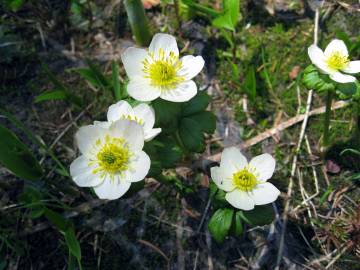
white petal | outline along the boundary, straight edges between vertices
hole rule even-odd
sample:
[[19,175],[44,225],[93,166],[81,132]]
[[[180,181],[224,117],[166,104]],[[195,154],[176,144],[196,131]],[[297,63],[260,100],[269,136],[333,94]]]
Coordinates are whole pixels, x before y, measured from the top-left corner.
[[102,181],[101,177],[97,174],[94,174],[93,171],[96,168],[93,166],[89,166],[89,161],[86,157],[82,155],[77,158],[71,163],[70,168],[70,174],[72,178],[77,185],[81,187],[92,187],[100,184]]
[[220,167],[211,167],[210,171],[211,173],[211,177],[214,182],[218,187],[220,189],[228,192],[234,190],[234,187],[232,183],[232,180],[229,178],[224,177],[222,170]]
[[142,61],[148,56],[148,52],[144,49],[143,49],[132,47],[128,48],[121,54],[121,58],[124,65],[125,70],[128,76],[131,77],[138,75],[139,76],[143,73],[142,68],[143,70],[143,65]]
[[334,52],[338,52],[342,54],[343,56],[348,57],[348,52],[347,48],[345,44],[342,40],[334,39],[329,43],[324,52],[324,55],[327,57],[332,56],[330,55]]
[[249,162],[250,168],[255,168],[257,175],[257,180],[261,181],[265,181],[269,179],[270,179],[274,172],[276,163],[275,159],[269,154],[266,153],[255,157]]
[[163,90],[161,93],[160,97],[165,100],[175,102],[184,102],[188,101],[196,95],[197,91],[197,87],[195,83],[196,82],[189,80],[191,81],[186,81],[182,83],[181,83],[174,89]]
[[273,184],[266,182],[268,183],[258,184],[255,188],[251,193],[251,195],[254,200],[256,205],[262,205],[271,203],[275,201],[280,194],[280,192]]
[[149,52],[153,52],[156,59],[160,48],[161,49],[163,49],[165,53],[165,56],[169,56],[170,52],[172,52],[176,55],[179,55],[179,51],[177,45],[175,37],[172,36],[168,34],[158,33],[154,35],[154,36],[149,47]]
[[153,87],[148,80],[138,76],[136,77],[131,78],[127,86],[127,91],[130,96],[135,99],[143,102],[150,101],[154,100],[160,96],[161,91],[157,88]]
[[254,201],[249,194],[245,192],[238,189],[236,189],[231,192],[227,193],[225,196],[225,198],[233,207],[244,210],[252,210],[254,207]]
[[99,126],[105,129],[107,129],[111,126],[111,122],[103,121],[94,121],[94,125],[97,126]]
[[352,76],[343,74],[339,72],[335,72],[335,73],[330,74],[330,78],[335,81],[339,83],[346,83],[355,82],[356,80],[356,78]]
[[149,141],[151,140],[159,134],[162,130],[161,128],[154,128],[156,129],[152,129],[150,130],[144,131],[144,137],[145,141]]
[[87,125],[89,126],[84,126],[79,129],[76,133],[75,135],[75,139],[79,148],[80,152],[85,155],[88,155],[90,150],[93,148],[94,144],[97,139],[102,137],[106,132],[106,129],[103,128],[97,125]]
[[186,80],[189,80],[196,76],[202,70],[204,66],[204,60],[201,56],[197,56],[195,57],[191,55],[189,55],[181,58],[182,66],[178,73],[179,76],[184,76]]
[[115,121],[120,119],[129,115],[133,117],[134,116],[134,112],[133,109],[128,102],[124,101],[120,101],[115,104],[111,105],[108,110],[107,117],[108,121]]
[[116,175],[114,179],[112,181],[108,175],[107,177],[103,182],[103,183],[95,187],[94,186],[94,190],[97,195],[100,199],[107,199],[112,200],[120,198],[120,197],[128,191],[132,183],[121,180]]
[[111,136],[114,137],[121,138],[125,139],[128,144],[131,151],[135,151],[140,150],[143,148],[144,144],[144,140],[143,129],[141,125],[134,121],[123,119],[113,122],[113,123],[110,128]]
[[144,121],[143,128],[144,126],[144,131],[149,130],[150,130],[153,128],[155,121],[155,113],[152,107],[144,103],[141,104],[133,108],[134,114],[137,118],[141,119]]
[[321,72],[328,74],[333,73],[333,72],[327,65],[325,61],[325,57],[323,51],[315,45],[311,45],[308,49],[308,54],[311,61],[315,66],[319,68]]
[[220,166],[222,169],[223,173],[226,178],[230,178],[232,179],[233,174],[241,170],[248,164],[247,161],[246,157],[242,154],[238,148],[234,147],[228,147],[230,148],[225,148],[222,153],[221,158]]
[[347,67],[342,70],[344,72],[352,74],[359,73],[360,71],[360,60],[356,60],[358,61],[353,61],[349,62]]
[[149,171],[151,163],[149,156],[143,151],[139,151],[141,152],[138,152],[134,160],[131,162],[129,171],[127,171],[126,181],[131,182],[137,182],[142,180],[145,178]]

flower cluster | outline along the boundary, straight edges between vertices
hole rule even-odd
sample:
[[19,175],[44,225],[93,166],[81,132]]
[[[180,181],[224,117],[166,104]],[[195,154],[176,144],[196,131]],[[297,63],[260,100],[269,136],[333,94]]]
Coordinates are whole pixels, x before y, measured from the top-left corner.
[[162,131],[159,128],[153,129],[155,119],[153,110],[148,104],[141,104],[133,108],[125,101],[121,101],[110,106],[108,112],[108,122],[99,122],[95,121],[93,125],[81,127],[75,136],[77,144],[82,155],[73,161],[70,167],[70,174],[77,185],[83,187],[93,187],[96,194],[102,199],[116,199],[120,197],[129,189],[132,182],[137,182],[143,180],[148,173],[150,166],[150,158],[143,150],[144,142],[153,138]]
[[[95,121],[93,125],[83,127],[74,135],[81,154],[70,166],[70,173],[76,184],[82,187],[92,187],[100,199],[116,199],[122,196],[130,187],[131,183],[143,180],[149,172],[151,161],[148,155],[142,150],[146,142],[151,140],[161,132],[161,128],[154,128],[155,120],[155,113],[152,107],[145,103],[141,103],[133,108],[127,101],[123,100],[110,106],[107,113],[107,121],[103,122]],[[132,47],[125,50],[121,57],[129,80],[127,91],[130,97],[140,102],[150,102],[158,98],[173,102],[184,102],[193,98],[197,93],[197,87],[192,79],[203,69],[204,61],[201,56],[185,56],[180,58],[176,41],[173,36],[165,34],[155,34],[148,50]],[[245,210],[251,210],[256,205],[272,203],[279,196],[279,191],[271,184],[266,182],[273,174],[275,167],[275,160],[268,154],[256,157],[248,164],[245,157],[235,148],[228,148],[223,151],[220,167],[213,167],[210,172],[213,180],[219,188],[227,192],[226,199],[233,207]]]
[[[93,125],[84,126],[75,134],[76,142],[82,155],[73,161],[70,167],[70,174],[77,185],[83,187],[92,187],[100,199],[116,199],[122,196],[130,187],[131,183],[143,180],[149,172],[151,162],[149,156],[142,150],[145,142],[149,141],[161,132],[161,128],[154,128],[155,120],[155,114],[153,108],[143,102],[133,108],[127,101],[123,100],[110,106],[107,115],[107,121],[103,122],[95,121]],[[126,72],[130,79],[127,89],[129,95],[137,101],[152,101],[159,98],[175,102],[183,102],[189,100],[197,94],[196,84],[191,79],[201,71],[204,65],[203,57],[185,56],[179,59],[179,52],[175,38],[166,34],[155,34],[148,50],[137,48],[128,48],[121,56]]]

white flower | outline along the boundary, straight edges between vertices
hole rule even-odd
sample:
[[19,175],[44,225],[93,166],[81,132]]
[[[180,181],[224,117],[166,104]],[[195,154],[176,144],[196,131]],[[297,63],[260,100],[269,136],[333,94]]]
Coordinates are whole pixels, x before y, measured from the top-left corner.
[[143,130],[139,124],[133,121],[123,119],[113,123],[107,128],[97,125],[92,125],[81,127],[75,136],[77,144],[82,155],[75,159],[70,166],[70,174],[77,185],[81,187],[93,187],[96,194],[102,199],[116,199],[120,197],[129,189],[132,182],[137,182],[143,180],[147,174],[150,168],[150,159],[146,153],[142,151],[144,143]]
[[111,105],[108,110],[107,117],[108,122],[101,122],[95,121],[94,124],[99,125],[103,127],[108,127],[111,123],[120,119],[126,119],[134,121],[141,125],[143,128],[145,141],[149,141],[159,134],[161,132],[161,128],[153,128],[155,121],[155,114],[153,108],[148,105],[143,103],[138,105],[133,108],[131,106],[128,102],[124,101],[120,101],[115,104]]
[[201,71],[204,65],[204,59],[200,56],[195,56],[188,55],[179,59],[179,52],[175,38],[167,34],[157,33],[153,38],[148,50],[131,47],[125,50],[121,57],[127,74],[130,80],[127,89],[129,95],[135,99],[141,101],[152,101],[159,97],[165,100],[176,102],[184,102],[189,100],[197,94],[197,87],[195,82],[191,80],[194,77]]
[[244,157],[238,149],[234,147],[224,149],[222,153],[221,158],[220,167],[211,167],[211,176],[218,188],[227,192],[225,198],[233,207],[244,210],[249,210],[253,209],[255,205],[261,205],[268,204],[276,200],[280,193],[280,192],[275,186],[270,183],[266,182],[272,175],[275,169],[275,160],[271,155],[267,154],[260,155],[254,158],[248,164],[246,157]]
[[337,82],[342,83],[348,83],[353,82],[357,79],[353,76],[340,73],[342,72],[351,74],[360,73],[360,61],[351,61],[347,58],[349,57],[347,48],[345,44],[342,40],[334,39],[329,43],[324,52],[319,48],[315,45],[311,45],[308,49],[308,54],[313,64],[318,67],[321,72],[329,75],[331,79]]

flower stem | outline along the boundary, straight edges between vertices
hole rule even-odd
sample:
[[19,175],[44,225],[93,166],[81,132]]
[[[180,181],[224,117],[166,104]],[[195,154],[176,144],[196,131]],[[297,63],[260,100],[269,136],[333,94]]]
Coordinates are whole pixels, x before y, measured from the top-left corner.
[[326,107],[324,123],[323,138],[323,142],[322,144],[325,149],[329,146],[330,142],[330,134],[329,130],[330,126],[331,106],[332,105],[333,93],[332,91],[328,91],[327,93],[326,102]]
[[124,3],[126,11],[128,16],[128,20],[137,44],[141,46],[148,46],[150,42],[151,38],[151,35],[149,26],[147,18],[145,14],[145,11],[141,0],[125,0]]
[[354,116],[355,124],[353,137],[358,140],[355,141],[359,144],[360,147],[359,137],[360,139],[360,100],[354,100]]

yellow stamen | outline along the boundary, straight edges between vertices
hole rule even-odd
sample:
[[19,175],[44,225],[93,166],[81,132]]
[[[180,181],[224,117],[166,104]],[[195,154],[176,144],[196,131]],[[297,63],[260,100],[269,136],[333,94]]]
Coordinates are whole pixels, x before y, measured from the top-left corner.
[[182,67],[182,63],[179,59],[178,55],[175,55],[174,52],[170,52],[169,56],[165,56],[165,52],[163,49],[159,49],[157,58],[155,58],[154,54],[150,52],[150,59],[145,59],[143,62],[144,68],[143,66],[143,71],[145,74],[145,78],[150,79],[152,85],[160,88],[163,90],[167,90],[176,87],[180,82],[186,81],[184,77],[177,74]]
[[240,190],[248,192],[253,190],[254,188],[258,183],[257,178],[254,174],[255,173],[251,172],[247,167],[233,174],[233,179],[232,177],[233,182],[233,185]]
[[338,51],[334,51],[326,60],[328,67],[334,70],[341,70],[347,67],[349,61],[348,57],[344,55],[340,52]]
[[[103,174],[109,174],[113,176],[115,174],[120,174],[129,169],[129,163],[131,155],[129,148],[124,139],[120,138],[111,138],[108,134],[105,138],[105,141],[96,155],[96,159],[91,161],[91,165],[95,163],[99,166],[93,170],[94,175],[99,172]],[[101,141],[99,138],[96,142],[96,146],[101,146]]]
[[139,118],[136,116],[126,115],[124,115],[120,118],[124,119],[137,122],[138,124],[143,125],[144,123],[143,119]]

